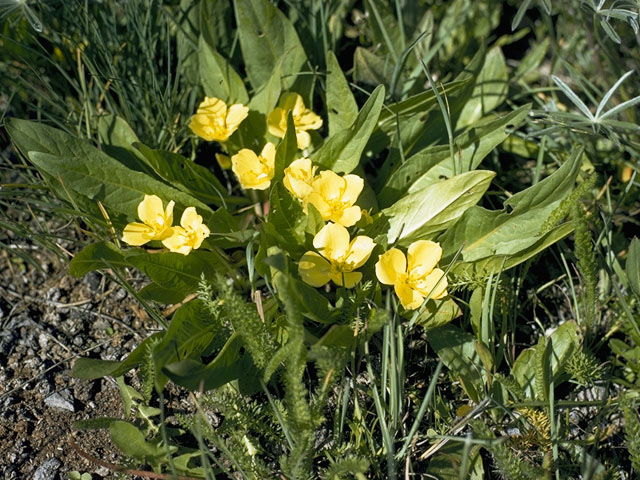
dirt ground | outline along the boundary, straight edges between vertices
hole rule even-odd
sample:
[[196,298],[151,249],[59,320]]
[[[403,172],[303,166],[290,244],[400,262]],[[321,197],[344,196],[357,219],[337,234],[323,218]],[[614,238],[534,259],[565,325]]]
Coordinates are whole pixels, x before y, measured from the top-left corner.
[[[91,462],[81,456],[71,445],[75,444],[83,451],[106,462],[117,463],[121,460],[104,430],[78,431],[73,429],[73,421],[102,416],[123,418],[122,405],[116,382],[109,378],[91,381],[73,379],[69,373],[75,359],[84,356],[113,360],[121,360],[155,327],[125,290],[98,274],[90,274],[79,280],[67,274],[67,262],[58,259],[50,252],[34,250],[27,240],[1,234],[2,240],[9,248],[0,250],[0,478],[7,480],[33,479],[38,480],[68,479],[68,471],[90,472],[93,480],[122,478],[104,467]],[[26,249],[41,266],[41,271],[11,253],[10,247]]]

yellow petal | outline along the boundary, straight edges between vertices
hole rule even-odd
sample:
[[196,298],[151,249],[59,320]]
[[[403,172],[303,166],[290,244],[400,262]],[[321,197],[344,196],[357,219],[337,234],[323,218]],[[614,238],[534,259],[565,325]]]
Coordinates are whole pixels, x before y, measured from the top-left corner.
[[413,289],[404,281],[401,281],[394,284],[394,289],[401,303],[404,308],[410,310],[418,308],[422,304],[424,297],[417,291]]
[[202,217],[197,214],[195,207],[189,207],[184,210],[182,215],[180,223],[182,227],[188,230],[193,230],[197,229],[199,225],[202,225]]
[[215,132],[213,128],[209,125],[209,120],[207,115],[201,114],[192,115],[189,126],[193,133],[207,141],[213,141],[215,138]]
[[341,261],[345,256],[349,247],[349,234],[347,230],[344,226],[330,222],[323,227],[315,236],[313,242],[314,247],[319,251],[321,255],[331,261]]
[[274,144],[268,141],[263,148],[260,156],[265,160],[264,164],[272,171],[275,167],[275,162],[276,148]]
[[422,278],[420,282],[415,283],[415,288],[420,291],[420,293],[426,297],[431,292],[430,299],[439,299],[447,295],[446,289],[448,284],[447,279],[442,270],[437,268],[423,278]]
[[277,107],[269,114],[267,118],[267,122],[269,133],[277,137],[282,138],[285,136],[287,123],[286,122],[286,113],[287,113],[284,109]]
[[415,242],[414,242],[409,246],[407,254],[408,262],[408,269],[409,275],[416,277],[421,277],[430,273],[436,266],[442,255],[442,249],[438,243],[426,240],[420,240]]
[[135,223],[130,223],[124,228],[123,233],[122,240],[128,244],[134,246],[139,246],[144,244],[153,239],[154,232],[153,228],[141,223],[133,222]]
[[315,287],[320,287],[328,283],[331,278],[330,271],[330,264],[317,253],[309,251],[304,254],[301,259],[298,266],[299,273],[303,281],[308,284]]
[[331,207],[320,194],[312,190],[305,199],[305,210],[307,204],[311,203],[318,211],[324,220],[329,220],[332,214]]
[[350,174],[343,177],[346,183],[346,187],[343,192],[342,197],[342,201],[351,205],[355,204],[364,187],[364,180],[360,177],[356,175]]
[[170,236],[162,241],[163,245],[167,248],[172,252],[181,254],[186,255],[190,253],[193,247],[190,241],[190,237],[188,233],[184,228],[180,227],[172,227],[171,230],[171,236]]
[[335,215],[331,219],[340,224],[346,227],[352,226],[360,220],[362,213],[361,207],[356,206],[345,208],[339,215]]
[[150,226],[160,225],[164,223],[164,210],[162,201],[157,195],[145,195],[143,199],[138,206],[138,216],[142,222]]
[[241,104],[235,104],[230,106],[227,112],[226,117],[226,121],[227,129],[231,132],[235,131],[243,120],[248,116],[249,108]]
[[299,118],[299,123],[296,125],[302,130],[315,130],[321,128],[323,123],[322,118],[311,110],[307,109]]
[[311,138],[309,134],[305,131],[296,129],[296,139],[298,148],[302,150],[308,148],[311,142]]
[[197,111],[198,114],[202,114],[211,115],[222,117],[226,115],[227,109],[227,105],[223,100],[213,97],[205,97],[204,101],[199,104]]
[[262,190],[268,188],[270,181],[273,177],[274,173],[273,168],[269,168],[261,162],[257,155],[252,150],[246,149],[241,149],[237,154],[233,156],[231,160],[232,164],[232,169],[244,189],[258,189]]
[[314,191],[321,195],[327,202],[338,201],[342,198],[343,191],[346,189],[346,183],[345,179],[334,172],[330,170],[324,170],[317,175],[314,180],[312,185]]
[[375,268],[376,270],[376,275],[379,281],[384,284],[389,285],[395,284],[399,279],[405,275],[406,271],[406,258],[403,252],[396,248],[392,248],[380,256]]
[[344,262],[348,264],[350,268],[355,269],[363,265],[368,259],[375,245],[375,244],[371,238],[366,236],[356,236],[351,242]]
[[299,199],[304,200],[312,191],[311,183],[313,178],[313,168],[311,160],[307,158],[302,158],[293,161],[284,171],[284,176],[283,183],[288,190]]
[[[344,286],[346,288],[351,288],[356,285],[360,281],[362,277],[362,273],[358,272],[339,272],[331,274],[331,278],[334,283],[340,286]],[[344,279],[344,285],[342,284]]]

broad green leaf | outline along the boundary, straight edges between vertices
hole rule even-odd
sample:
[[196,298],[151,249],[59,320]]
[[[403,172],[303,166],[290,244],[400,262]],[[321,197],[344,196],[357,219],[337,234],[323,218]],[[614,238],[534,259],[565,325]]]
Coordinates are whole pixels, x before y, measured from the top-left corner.
[[[459,307],[453,299],[447,296],[445,298],[437,300],[429,300],[424,308],[420,313],[416,320],[416,323],[428,331],[434,328],[440,327],[450,322],[462,313]],[[412,311],[409,315],[413,315]]]
[[221,387],[225,384],[238,378],[246,373],[251,364],[248,353],[239,354],[243,346],[239,334],[233,334],[215,358],[206,365],[196,359],[186,359],[166,365],[162,371],[175,383],[191,390],[201,390],[205,391]]
[[[492,272],[505,271],[533,257],[555,243],[569,235],[573,230],[573,226],[571,222],[565,222],[538,238],[534,244],[528,247],[510,254],[505,259],[505,255],[493,255],[477,260],[467,262],[463,261],[459,261],[455,263],[451,270],[452,273],[470,278],[482,277]],[[451,254],[452,252],[445,250],[445,255]]]
[[206,309],[201,300],[195,299],[181,306],[175,313],[161,342],[156,345],[153,351],[153,358],[156,374],[156,387],[158,391],[162,390],[167,380],[162,371],[165,365],[189,358],[199,360],[201,354],[208,348],[220,326]]
[[164,334],[164,332],[157,332],[146,338],[122,361],[111,361],[94,358],[81,357],[76,360],[71,370],[71,375],[75,378],[86,380],[91,380],[107,376],[117,377],[122,375],[142,363],[148,348],[159,340]]
[[267,83],[279,60],[284,57],[282,64],[283,83],[286,89],[290,88],[307,59],[306,55],[294,27],[289,20],[277,7],[267,0],[234,0],[235,14],[238,27],[238,35],[248,76],[253,88],[257,89]]
[[516,78],[520,78],[537,69],[546,56],[550,41],[550,37],[545,37],[543,41],[536,45],[521,61],[514,75]]
[[354,54],[354,80],[359,83],[363,83],[370,86],[385,85],[389,85],[394,67],[394,65],[363,47],[356,47]]
[[287,129],[284,137],[277,146],[275,157],[275,172],[271,183],[282,180],[284,173],[284,169],[293,161],[294,161],[298,152],[296,132],[292,114],[290,111],[287,117]]
[[274,109],[278,102],[283,88],[282,74],[282,67],[283,59],[280,59],[273,68],[268,80],[261,88],[257,89],[255,94],[251,98],[249,103],[250,113],[250,117],[241,124],[240,129],[244,123],[251,120],[251,113],[256,112],[264,115],[263,122],[266,131],[266,116]]
[[488,154],[508,137],[507,129],[516,127],[524,121],[530,109],[530,105],[526,105],[508,114],[494,118],[483,119],[470,127],[467,131],[455,138],[455,144],[454,148],[456,159],[451,160],[449,147],[441,145],[426,148],[410,157],[393,172],[379,196],[380,203],[388,205],[406,192],[413,193],[437,182],[444,178],[452,178],[456,163],[462,166],[464,172],[476,169],[480,163]]
[[359,164],[361,155],[376,124],[384,101],[384,87],[381,85],[376,88],[360,111],[356,119],[351,127],[329,138],[326,143],[311,156],[312,162],[339,173],[348,173],[354,170]]
[[[230,54],[234,42],[233,7],[231,3],[227,0],[208,0],[199,2],[195,5],[199,6],[198,16],[200,29],[200,33],[211,47],[228,58]],[[194,3],[189,0],[189,3]]]
[[454,374],[460,378],[463,387],[471,399],[476,403],[480,402],[484,383],[482,377],[483,368],[475,349],[474,344],[475,336],[450,324],[448,324],[428,331],[428,337],[429,345],[434,349],[441,360]]
[[293,278],[289,278],[289,291],[298,304],[302,315],[316,322],[325,324],[332,322],[335,316],[331,305],[324,295],[323,295],[315,288]]
[[166,448],[160,446],[156,443],[147,441],[144,434],[136,427],[131,423],[124,421],[116,421],[111,424],[109,428],[110,435],[113,442],[125,455],[150,462],[166,456],[168,452]]
[[295,257],[301,256],[306,250],[304,246],[306,237],[305,232],[307,225],[307,217],[304,213],[300,202],[290,194],[281,183],[277,183],[271,190],[270,201],[270,210],[268,220],[262,227],[265,233],[275,240],[275,244],[286,250],[291,255]]
[[327,58],[326,97],[326,105],[328,117],[329,137],[331,137],[351,126],[357,117],[358,113],[358,107],[350,88],[336,57],[332,51],[327,51]]
[[215,97],[225,101],[228,105],[238,103],[246,105],[249,99],[243,80],[237,73],[225,58],[206,42],[202,35],[199,41],[199,67],[201,83],[204,89],[205,95],[209,97]]
[[154,150],[141,143],[136,143],[135,147],[140,153],[158,176],[172,186],[205,202],[217,205],[225,205],[227,201],[237,203],[239,199],[231,199],[226,194],[226,190],[214,174],[204,167],[199,165],[177,153],[161,150]]
[[502,51],[499,47],[495,47],[487,52],[483,67],[475,83],[475,86],[471,97],[462,110],[456,123],[456,129],[463,128],[475,122],[485,115],[490,112],[503,103],[506,98],[509,80],[506,62]]
[[124,267],[129,265],[125,258],[125,254],[113,244],[109,242],[97,242],[86,247],[74,256],[69,265],[69,273],[77,277],[81,277],[92,271],[98,270],[112,266],[117,266]]
[[516,379],[521,387],[524,391],[527,399],[534,400],[535,398],[535,348],[527,348],[520,353],[512,368],[512,374]]
[[196,291],[202,275],[211,279],[222,267],[218,257],[215,253],[199,250],[193,251],[188,255],[170,252],[148,253],[139,249],[127,255],[127,260],[129,264],[143,272],[154,282],[167,289],[171,289],[185,295]]
[[[56,129],[34,122],[11,119],[7,121],[7,127],[14,141],[39,169],[54,178],[60,177],[66,189],[74,191],[94,201],[101,201],[109,213],[115,212],[125,215],[130,219],[137,219],[137,207],[147,193],[158,195],[165,203],[171,200],[176,202],[175,212],[179,213],[189,206],[195,206],[213,232],[219,223],[214,217],[215,213],[205,204],[190,195],[149,177],[147,174],[129,169],[113,158],[94,147],[88,142]],[[122,218],[112,218],[114,224],[127,222]]]
[[157,302],[163,304],[175,304],[179,303],[187,296],[183,293],[174,289],[166,288],[154,282],[151,282],[137,292],[140,297],[144,300]]
[[[405,39],[395,16],[390,10],[386,2],[378,0],[366,0],[364,3],[366,15],[370,29],[370,34],[376,44],[386,47],[387,56],[394,62],[398,59],[405,46]],[[393,65],[389,66],[393,71]]]
[[575,322],[571,320],[565,322],[556,328],[551,334],[548,339],[551,345],[550,366],[552,374],[556,378],[563,373],[565,365],[568,359],[575,354],[580,347],[580,341],[578,337],[578,328]]
[[634,237],[630,244],[625,267],[625,270],[629,284],[633,292],[640,298],[640,240],[636,237]]
[[132,145],[140,140],[125,120],[117,115],[110,114],[102,115],[98,118],[98,138],[104,152],[113,157],[129,168],[147,173],[153,173],[152,169],[146,163],[145,159],[140,154]]
[[464,213],[468,209],[477,203],[488,188],[496,172],[479,170],[462,174],[427,187],[419,191],[405,196],[390,207],[382,210],[382,215],[389,219],[388,240],[390,244],[399,241],[399,245],[407,245],[418,239],[434,238],[436,234],[452,226]]
[[[504,202],[505,209],[497,211],[488,210],[478,206],[471,207],[451,230],[447,232],[441,243],[446,257],[451,258],[461,245],[465,245],[461,253],[463,262],[474,262],[494,256],[507,256],[516,255],[535,246],[543,237],[540,233],[541,226],[560,203],[572,190],[580,168],[582,149],[576,149],[568,160],[552,175],[533,186],[514,195]],[[566,233],[566,229],[555,228],[555,235]]]

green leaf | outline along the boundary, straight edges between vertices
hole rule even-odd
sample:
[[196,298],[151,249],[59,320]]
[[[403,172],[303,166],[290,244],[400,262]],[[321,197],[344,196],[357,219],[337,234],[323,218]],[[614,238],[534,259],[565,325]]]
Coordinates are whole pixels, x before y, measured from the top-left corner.
[[448,324],[428,331],[428,339],[430,346],[434,349],[441,360],[454,374],[460,378],[462,386],[471,399],[477,403],[481,400],[480,396],[484,384],[481,373],[483,368],[474,346],[475,336],[452,325]]
[[109,428],[110,435],[113,442],[125,455],[142,460],[149,460],[164,457],[169,454],[166,449],[161,447],[156,443],[146,441],[145,436],[140,430],[130,423],[125,421],[116,421],[111,424]]
[[630,244],[625,267],[627,278],[632,291],[640,298],[640,240],[636,237],[634,237]]
[[284,170],[296,157],[298,152],[296,132],[292,114],[290,111],[287,117],[287,129],[284,137],[277,146],[275,157],[275,173],[272,182],[280,181],[283,177]]
[[166,365],[163,371],[173,382],[188,389],[197,391],[201,389],[205,391],[218,388],[227,383],[237,379],[250,368],[251,362],[248,354],[239,355],[243,345],[240,336],[234,332],[219,353],[209,364],[205,365],[201,362],[193,359],[187,359]]
[[504,115],[493,118],[483,119],[470,127],[467,131],[455,138],[454,145],[457,159],[451,159],[449,146],[440,145],[426,148],[410,157],[393,172],[381,192],[379,198],[381,203],[387,205],[394,201],[406,192],[412,193],[437,182],[444,178],[452,178],[455,169],[454,165],[458,163],[462,165],[464,171],[470,171],[476,169],[483,159],[509,136],[506,129],[518,127],[525,119],[530,109],[530,104]]
[[109,242],[97,242],[86,247],[73,257],[69,265],[69,273],[77,277],[81,277],[92,271],[98,270],[112,266],[119,266],[124,267],[129,265],[125,258],[124,254],[113,244]]
[[204,202],[220,205],[224,205],[228,202],[238,203],[238,199],[232,199],[227,196],[226,190],[214,174],[206,168],[201,166],[177,153],[161,150],[155,150],[136,142],[135,147],[146,160],[156,174],[170,185]]
[[550,41],[550,37],[545,37],[543,41],[537,44],[521,61],[514,75],[517,78],[523,77],[534,70],[538,69],[541,63],[544,59],[548,50]]
[[356,119],[358,114],[358,107],[350,88],[336,57],[332,51],[327,51],[327,58],[326,97],[326,105],[328,117],[329,137],[331,137],[351,126]]
[[[460,308],[452,298],[447,296],[447,297],[437,300],[429,300],[418,316],[415,323],[422,326],[426,331],[445,325],[450,322],[461,314]],[[413,315],[413,311],[409,315]]]
[[117,227],[121,227],[130,219],[137,219],[137,207],[147,193],[158,195],[165,203],[171,200],[176,202],[176,211],[179,212],[190,206],[195,206],[203,217],[205,222],[214,233],[218,224],[214,211],[205,204],[188,194],[152,178],[147,174],[129,169],[116,160],[85,141],[59,130],[39,123],[22,120],[8,119],[7,128],[21,151],[25,152],[38,169],[54,178],[60,177],[66,189],[76,192],[94,201],[101,201],[111,216],[112,212],[124,214],[127,218],[110,218]]
[[161,373],[165,365],[188,358],[199,360],[200,355],[205,351],[214,339],[216,332],[219,328],[219,323],[215,322],[201,300],[196,299],[188,302],[180,307],[175,313],[161,342],[156,345],[153,351],[153,358],[156,374],[156,389],[161,392],[168,379]]
[[235,14],[238,27],[238,35],[248,76],[253,88],[257,89],[267,83],[279,60],[283,57],[282,68],[283,81],[285,89],[290,88],[307,59],[306,55],[293,25],[285,15],[267,0],[234,0]]
[[275,244],[286,250],[290,255],[298,257],[304,253],[305,249],[304,245],[306,237],[305,232],[307,225],[307,217],[304,213],[300,202],[290,194],[281,183],[276,183],[271,191],[270,198],[270,208],[268,220],[263,226],[263,231],[275,240]]
[[[514,195],[504,202],[505,209],[498,211],[492,211],[476,206],[469,209],[452,229],[447,232],[441,243],[446,257],[450,258],[464,244],[461,254],[463,262],[476,262],[494,256],[506,256],[517,255],[536,246],[546,236],[540,235],[540,228],[559,204],[572,190],[581,165],[582,148],[575,150],[569,159],[552,175],[533,186]],[[570,226],[561,226],[554,229],[552,238],[557,239],[571,231]],[[453,272],[458,273],[454,265]]]
[[138,291],[138,295],[144,300],[157,302],[161,304],[176,304],[182,301],[185,297],[184,293],[168,288],[166,288],[154,282],[152,282],[147,285]]
[[566,363],[577,351],[580,347],[580,341],[578,335],[579,330],[575,322],[571,320],[563,323],[554,330],[549,337],[549,341],[551,345],[550,365],[551,371],[555,379],[564,372],[564,368]]
[[117,159],[124,165],[131,169],[148,173],[152,173],[151,169],[139,152],[131,146],[140,140],[126,121],[117,115],[109,114],[98,116],[98,137],[103,150],[109,155]]
[[167,289],[171,289],[184,295],[184,296],[197,290],[198,284],[203,274],[208,278],[212,278],[222,267],[216,254],[202,250],[192,251],[188,256],[171,252],[150,253],[137,249],[127,256],[127,260],[131,266],[137,268],[145,274],[154,282]]
[[389,85],[394,67],[394,65],[363,47],[356,47],[354,54],[354,80],[359,83],[363,83],[370,86],[385,85]]
[[243,80],[232,67],[227,60],[205,41],[204,37],[200,35],[198,58],[201,83],[203,87],[206,96],[219,98],[229,105],[239,103],[246,105],[249,99]]
[[164,334],[164,332],[157,332],[146,338],[122,361],[110,361],[92,358],[78,358],[75,362],[71,370],[71,375],[75,378],[83,380],[91,380],[107,376],[117,377],[126,373],[131,369],[141,364],[144,358],[148,346],[153,344],[159,340]]
[[388,217],[389,221],[388,240],[390,244],[399,241],[400,245],[407,245],[416,240],[432,238],[438,233],[450,227],[471,207],[477,203],[488,188],[496,172],[479,170],[462,174],[427,187],[412,194],[407,195],[388,208],[382,211],[383,216]]
[[527,398],[531,400],[535,399],[535,384],[536,380],[535,367],[535,348],[527,348],[520,353],[512,368],[512,374],[516,379],[521,387],[524,391]]
[[348,173],[354,170],[359,164],[361,155],[376,124],[384,101],[384,88],[381,84],[373,92],[359,113],[356,119],[351,127],[329,138],[326,143],[311,156],[313,162],[337,173]]
[[475,122],[485,115],[490,112],[503,103],[506,98],[509,80],[505,58],[500,47],[496,47],[488,51],[481,72],[476,80],[474,89],[471,97],[462,110],[456,123],[456,129],[463,128]]

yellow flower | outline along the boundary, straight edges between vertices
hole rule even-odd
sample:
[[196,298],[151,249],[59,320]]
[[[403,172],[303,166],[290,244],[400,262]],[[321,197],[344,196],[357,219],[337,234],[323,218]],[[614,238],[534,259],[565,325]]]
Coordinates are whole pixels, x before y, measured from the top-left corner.
[[183,213],[180,222],[181,226],[172,227],[172,235],[162,241],[163,245],[172,252],[179,253],[185,255],[189,254],[194,249],[198,249],[201,245],[204,239],[210,235],[210,230],[203,222],[202,216],[197,214],[195,207],[187,207]]
[[307,158],[303,158],[293,161],[284,171],[283,185],[295,196],[303,202],[312,190],[312,184],[317,167],[318,166],[312,166],[311,160]]
[[285,94],[281,97],[278,106],[268,116],[267,121],[269,132],[273,135],[280,138],[284,138],[287,128],[287,120],[288,112],[291,111],[295,128],[297,143],[299,149],[306,149],[310,144],[311,139],[307,130],[314,130],[319,129],[322,125],[322,118],[310,110],[305,107],[302,97],[293,91]]
[[244,189],[251,189],[264,190],[268,188],[275,173],[275,159],[276,149],[274,143],[268,142],[263,148],[259,157],[251,149],[242,149],[235,155],[231,159],[232,165],[232,169]]
[[299,272],[303,281],[314,287],[321,287],[331,280],[336,284],[350,289],[362,279],[362,272],[353,272],[367,261],[375,245],[372,239],[366,236],[358,236],[351,240],[348,231],[343,225],[328,223],[314,237],[313,244],[320,254],[312,251],[305,252],[299,263]]
[[139,204],[137,209],[139,218],[143,223],[134,222],[129,224],[124,228],[122,240],[128,244],[134,246],[139,246],[153,240],[163,240],[171,234],[171,225],[173,221],[173,209],[176,202],[170,201],[165,210],[163,207],[163,202],[157,195],[145,195],[143,200]]
[[205,97],[205,101],[201,102],[197,110],[196,114],[192,116],[189,126],[194,133],[205,140],[224,142],[233,134],[240,124],[248,116],[248,107],[241,104],[235,104],[228,107],[225,102],[214,97]]
[[403,252],[396,248],[391,249],[379,256],[379,260],[376,264],[376,274],[380,282],[387,285],[393,285],[404,309],[416,309],[421,305],[425,297],[430,295],[430,299],[439,299],[447,295],[447,280],[442,269],[435,268],[442,255],[442,250],[439,244],[431,241],[419,240],[409,246],[406,259]]
[[312,190],[305,199],[305,205],[311,203],[319,212],[325,221],[329,220],[340,224],[347,227],[354,225],[361,217],[361,208],[354,205],[364,186],[364,182],[362,178],[356,175],[351,174],[341,177],[334,172],[329,170],[325,170],[315,177],[312,183]]

